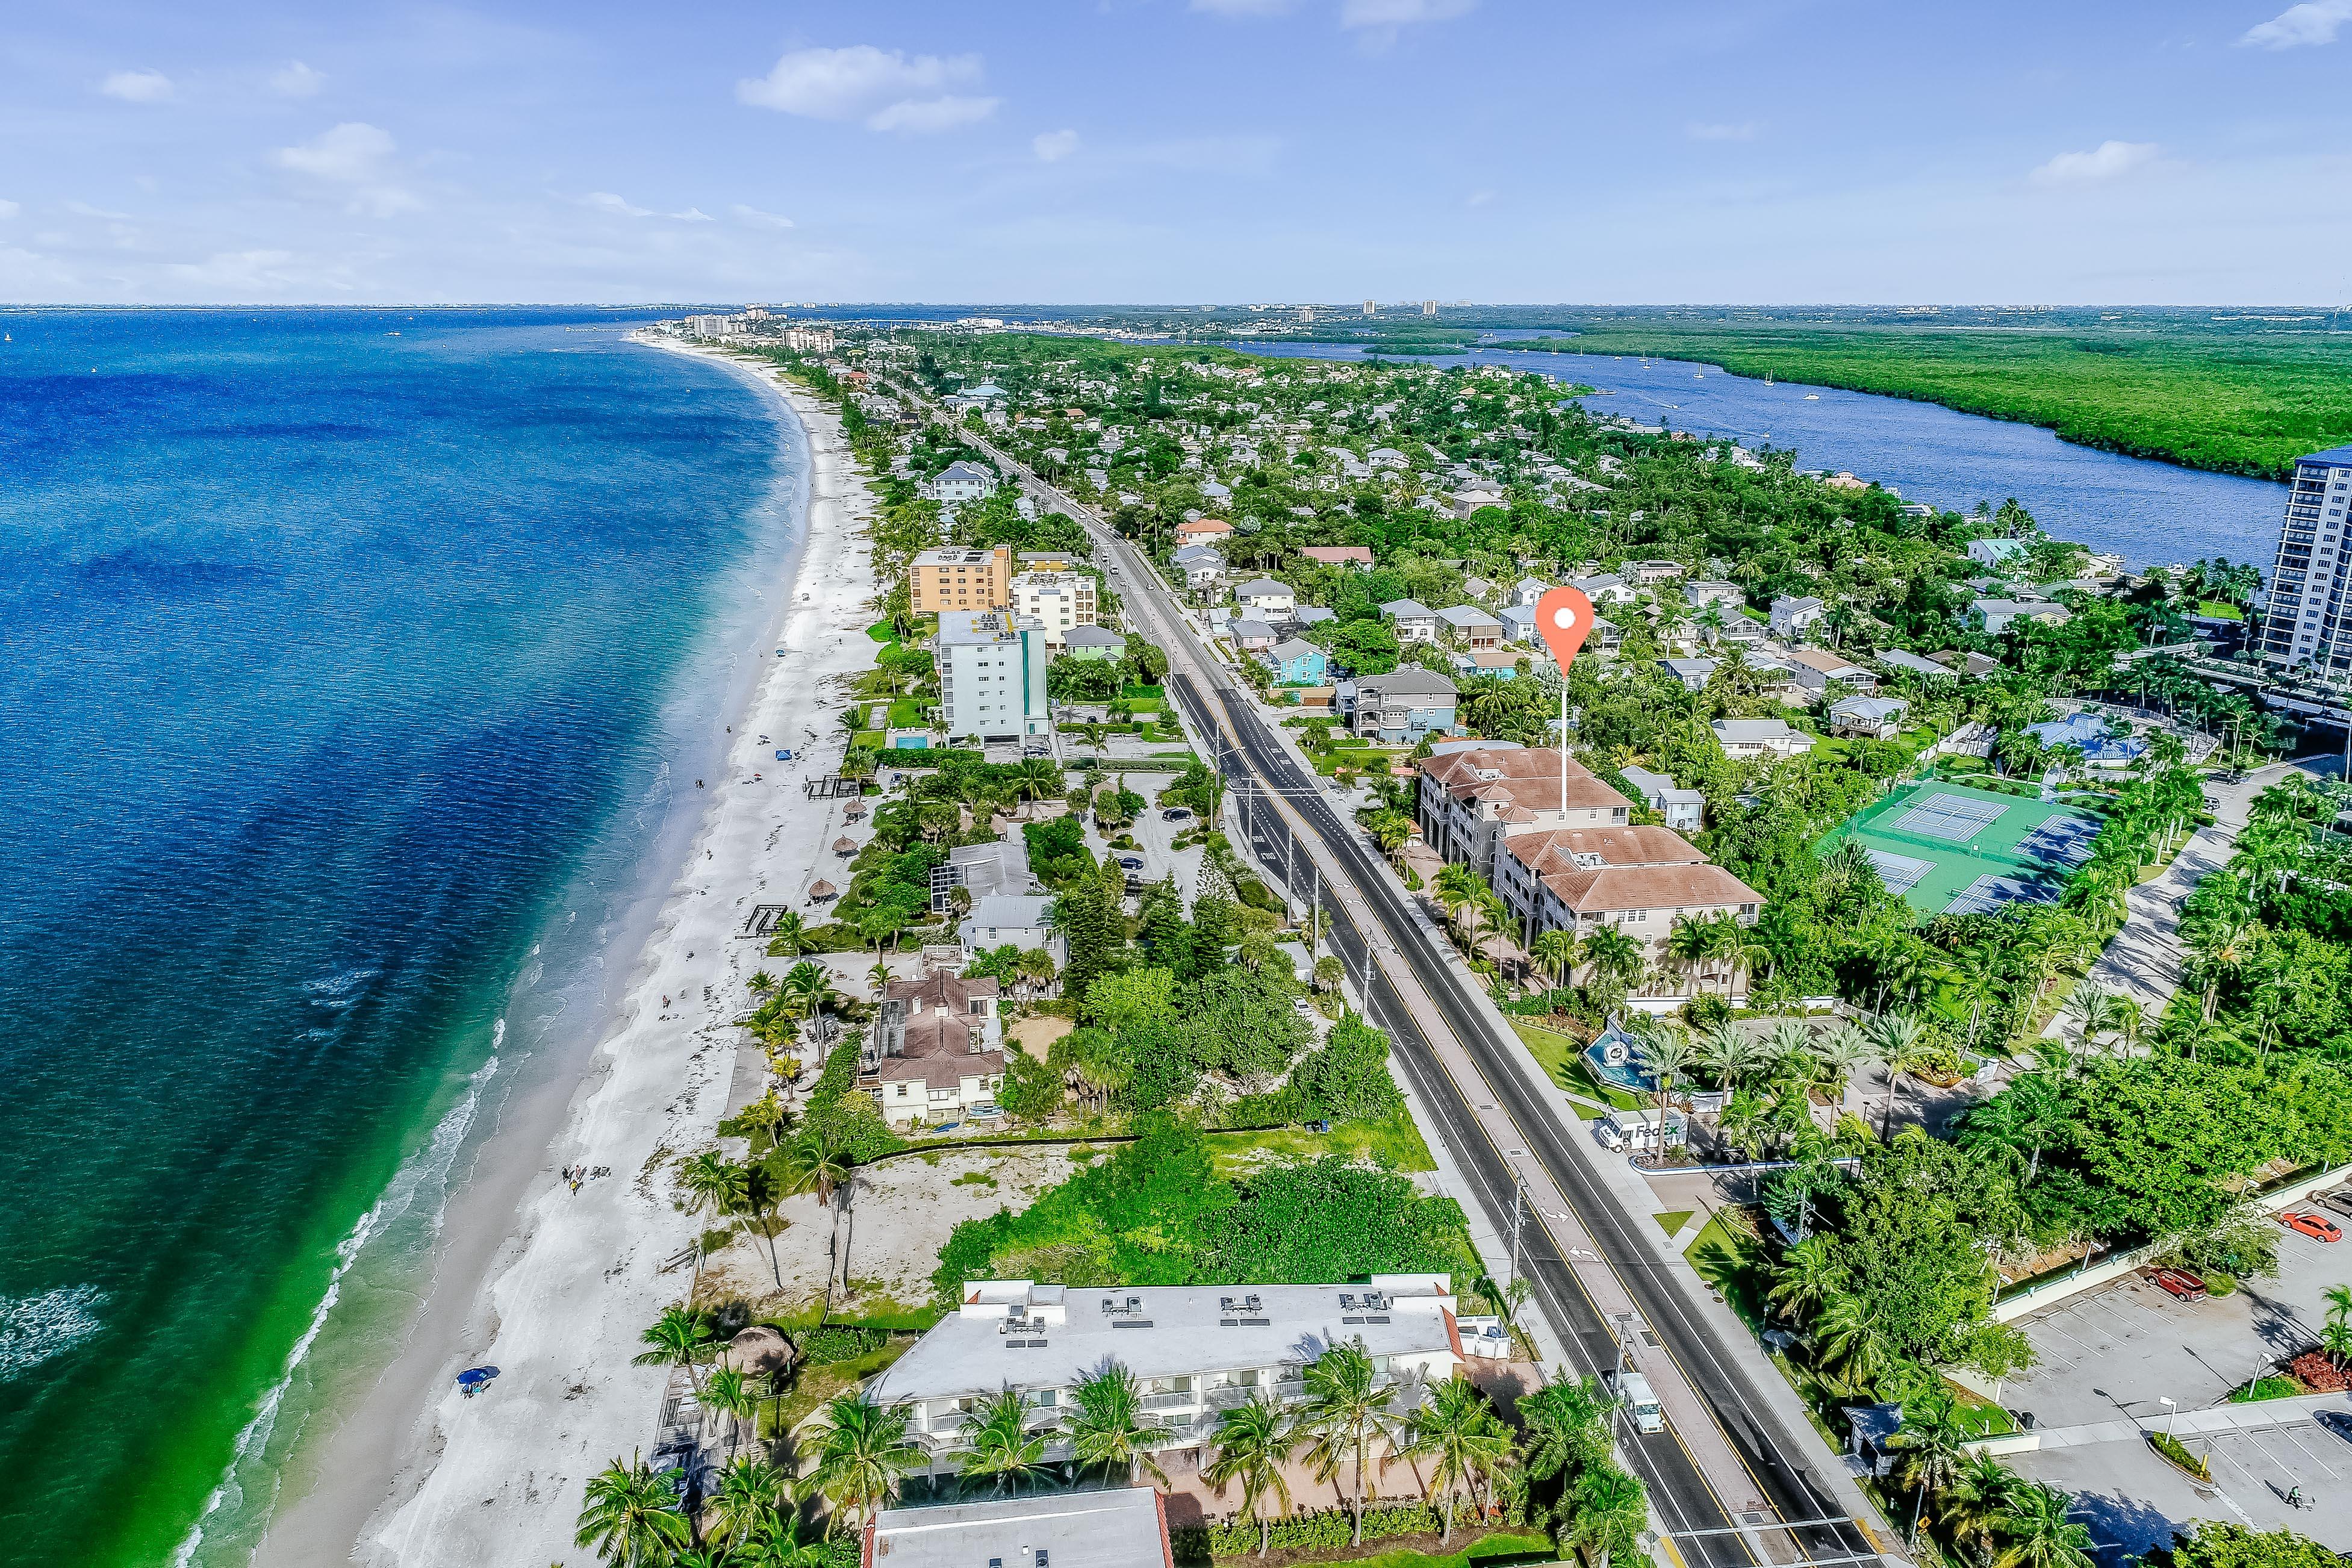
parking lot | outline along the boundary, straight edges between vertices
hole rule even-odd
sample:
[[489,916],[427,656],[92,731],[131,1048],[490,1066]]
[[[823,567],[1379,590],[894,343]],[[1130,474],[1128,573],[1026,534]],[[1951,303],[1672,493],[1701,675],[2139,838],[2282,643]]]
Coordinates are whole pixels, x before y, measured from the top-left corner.
[[[2352,1478],[2352,1401],[2344,1409],[2255,1430],[2181,1439],[2192,1451],[2206,1456],[2215,1484],[2200,1486],[2136,1437],[2014,1455],[2007,1461],[2023,1477],[2060,1487],[2075,1495],[2074,1517],[2089,1528],[2099,1561],[2108,1565],[2172,1542],[2175,1532],[2190,1531],[2198,1521],[2246,1524],[2265,1531],[2289,1527],[2337,1551],[2352,1550],[2352,1507],[2345,1506]],[[2285,1499],[2298,1486],[2315,1506],[2291,1509]]]
[[[1085,828],[1089,852],[1099,858],[1102,854],[1139,855],[1145,865],[1130,874],[1153,883],[1172,874],[1188,910],[1197,889],[1201,863],[1206,851],[1197,842],[1181,850],[1171,847],[1176,836],[1200,827],[1195,818],[1173,823],[1164,819],[1158,794],[1176,781],[1173,773],[1138,772],[1126,774],[1127,787],[1150,804],[1128,829],[1139,849],[1113,851],[1089,816]],[[1111,772],[1106,779],[1120,776]]]
[[2232,1296],[2181,1302],[2140,1276],[2077,1296],[2019,1323],[2035,1348],[2036,1366],[2002,1384],[2000,1402],[2012,1409],[2030,1410],[2043,1426],[2078,1426],[2126,1416],[2150,1422],[2161,1417],[2167,1395],[2183,1411],[2221,1404],[2230,1390],[2269,1370],[2273,1362],[2314,1346],[2326,1318],[2325,1290],[2352,1281],[2352,1243],[2326,1244],[2281,1228],[2278,1277],[2245,1281]]

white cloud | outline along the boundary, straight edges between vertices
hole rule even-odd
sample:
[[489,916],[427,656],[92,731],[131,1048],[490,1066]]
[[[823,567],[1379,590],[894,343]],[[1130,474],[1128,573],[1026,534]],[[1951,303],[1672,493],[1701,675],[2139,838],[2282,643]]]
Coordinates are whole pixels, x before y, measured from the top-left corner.
[[65,204],[66,210],[77,216],[114,222],[128,222],[132,217],[131,214],[100,207],[79,200],[70,200]]
[[2159,148],[2153,142],[2128,142],[2109,139],[2092,151],[2062,153],[2032,171],[2032,179],[2037,184],[2049,186],[2078,185],[2107,182],[2126,175],[2153,161]]
[[173,85],[167,76],[152,69],[116,71],[107,76],[100,84],[100,90],[108,96],[131,102],[159,102],[173,97]]
[[1058,162],[1069,156],[1078,149],[1080,139],[1076,130],[1065,129],[1038,134],[1033,141],[1032,145],[1036,157],[1046,163]]
[[703,213],[698,208],[690,207],[682,211],[667,215],[675,221],[695,223],[707,223],[715,221],[709,215]]
[[1490,205],[1496,199],[1497,192],[1490,188],[1482,188],[1469,194],[1465,199],[1465,205],[1473,208],[1483,207]]
[[11,200],[0,199],[0,220],[11,219],[18,216],[21,209],[19,204]]
[[326,79],[324,74],[298,60],[273,73],[269,79],[271,89],[281,96],[290,98],[308,98],[315,95],[323,88]]
[[989,117],[999,104],[996,99],[957,95],[944,89],[979,82],[982,71],[980,56],[914,56],[861,45],[842,48],[813,48],[786,52],[765,78],[738,81],[737,95],[744,103],[810,118],[833,121],[861,119],[871,130],[920,133],[947,130]]
[[2252,27],[2237,40],[2242,45],[2277,50],[2335,43],[2340,28],[2352,20],[2352,0],[2311,0],[2294,5],[2269,21]]
[[1296,0],[1191,0],[1191,9],[1226,16],[1257,16],[1284,15],[1295,8]]
[[350,210],[382,218],[424,205],[398,184],[392,159],[397,146],[388,132],[365,122],[343,122],[297,146],[280,149],[274,157],[278,166],[319,184],[345,191]]
[[1736,123],[1692,122],[1685,127],[1686,136],[1691,140],[1704,142],[1744,142],[1755,140],[1759,127],[1751,121]]
[[1449,20],[1463,16],[1474,8],[1476,0],[1343,0],[1339,25],[1349,28],[1372,28],[1391,30],[1405,25]]
[[639,218],[653,216],[651,210],[632,205],[620,195],[608,192],[591,192],[582,198],[583,204],[591,207],[620,216]]
[[758,226],[778,229],[789,229],[794,227],[793,220],[782,215],[771,213],[742,204],[734,204],[730,209],[731,215],[740,221]]
[[933,133],[984,120],[993,114],[1001,100],[950,95],[930,100],[899,101],[877,111],[864,122],[877,132],[899,132],[913,134]]

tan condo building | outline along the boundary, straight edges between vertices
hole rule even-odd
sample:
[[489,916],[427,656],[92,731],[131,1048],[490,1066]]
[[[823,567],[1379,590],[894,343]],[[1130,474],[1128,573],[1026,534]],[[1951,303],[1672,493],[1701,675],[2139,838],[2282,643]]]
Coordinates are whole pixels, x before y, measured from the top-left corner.
[[[1698,850],[1668,827],[1631,826],[1602,828],[1570,828],[1510,834],[1497,847],[1492,884],[1518,925],[1522,946],[1547,930],[1565,930],[1581,937],[1608,925],[1640,942],[1654,967],[1668,959],[1667,939],[1678,919],[1730,916],[1743,925],[1753,925],[1760,912],[1762,896],[1723,868],[1707,862]],[[1738,966],[1726,963],[1717,971],[1692,976],[1693,989],[1729,990]]]
[[1029,570],[1013,576],[1010,582],[1010,593],[1015,616],[1036,620],[1044,629],[1047,645],[1057,649],[1066,646],[1070,629],[1097,625],[1097,588],[1093,576],[1072,571]]
[[1013,554],[1009,546],[999,546],[990,551],[957,548],[932,549],[917,554],[910,568],[908,582],[912,614],[932,615],[953,610],[986,611],[1010,609]]

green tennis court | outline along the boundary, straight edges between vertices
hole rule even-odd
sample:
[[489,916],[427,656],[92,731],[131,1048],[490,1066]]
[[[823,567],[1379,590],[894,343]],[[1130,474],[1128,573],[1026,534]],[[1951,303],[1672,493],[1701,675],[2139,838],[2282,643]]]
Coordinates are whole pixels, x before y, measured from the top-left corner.
[[2102,819],[2072,808],[1938,781],[1901,785],[1831,832],[1821,843],[1824,850],[1849,837],[1860,843],[1887,885],[1923,914],[1983,912],[2009,903],[2053,901],[2074,868],[2086,858]]

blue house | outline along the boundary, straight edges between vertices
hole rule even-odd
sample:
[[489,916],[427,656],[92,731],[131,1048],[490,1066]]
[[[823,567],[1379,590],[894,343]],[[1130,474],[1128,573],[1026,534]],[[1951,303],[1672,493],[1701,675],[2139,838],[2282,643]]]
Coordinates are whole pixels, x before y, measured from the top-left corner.
[[1328,661],[1322,648],[1294,637],[1284,640],[1257,657],[1273,673],[1277,684],[1318,685],[1323,683]]
[[1351,721],[1352,732],[1388,743],[1416,743],[1429,734],[1449,734],[1456,728],[1457,690],[1452,679],[1424,669],[1407,666],[1387,675],[1362,678],[1355,683]]

